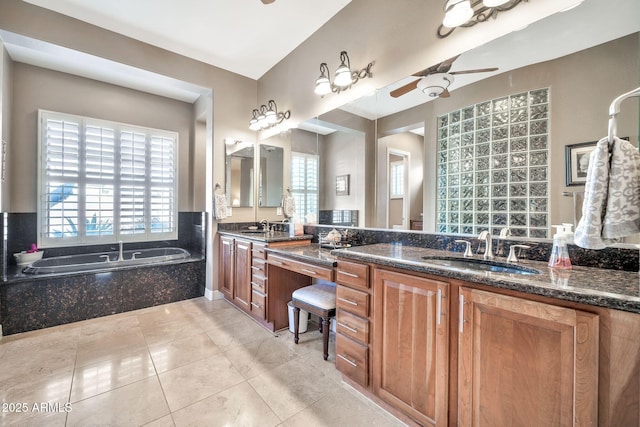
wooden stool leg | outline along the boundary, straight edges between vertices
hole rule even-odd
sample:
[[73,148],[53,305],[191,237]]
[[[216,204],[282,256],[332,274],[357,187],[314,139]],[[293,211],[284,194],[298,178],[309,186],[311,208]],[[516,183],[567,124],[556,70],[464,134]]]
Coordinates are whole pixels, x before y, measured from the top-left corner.
[[330,325],[329,318],[324,316],[321,320],[322,329],[323,337],[323,357],[325,361],[328,359],[328,353],[329,331]]
[[296,307],[294,307],[294,336],[294,340],[295,344],[298,344],[299,340],[299,326],[300,308]]

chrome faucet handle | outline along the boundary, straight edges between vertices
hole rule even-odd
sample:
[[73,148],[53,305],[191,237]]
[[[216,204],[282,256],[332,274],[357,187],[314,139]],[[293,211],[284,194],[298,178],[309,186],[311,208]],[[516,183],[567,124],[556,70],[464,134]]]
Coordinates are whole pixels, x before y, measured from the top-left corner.
[[458,243],[462,243],[466,244],[465,250],[463,256],[465,257],[469,257],[473,256],[473,253],[471,247],[471,242],[470,242],[466,240],[456,240],[453,242]]
[[517,245],[511,245],[510,247],[509,254],[507,258],[507,262],[511,262],[515,263],[520,261],[519,260],[515,252],[515,248],[519,248],[528,249],[531,247],[527,245],[515,244]]
[[511,232],[509,228],[507,227],[505,227],[500,230],[499,237],[503,238],[506,237],[511,236]]
[[493,250],[492,245],[492,236],[490,232],[486,230],[484,230],[479,234],[478,239],[480,240],[484,240],[485,242],[485,246],[484,259],[489,259],[494,258]]

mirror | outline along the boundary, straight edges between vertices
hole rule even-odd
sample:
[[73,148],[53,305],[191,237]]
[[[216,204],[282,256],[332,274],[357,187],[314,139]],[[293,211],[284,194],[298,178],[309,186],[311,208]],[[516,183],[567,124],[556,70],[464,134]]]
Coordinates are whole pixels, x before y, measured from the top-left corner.
[[258,207],[277,207],[281,206],[284,187],[283,179],[284,173],[284,148],[261,143],[260,148],[259,167]]
[[225,139],[226,193],[229,204],[233,207],[254,207],[254,143]]
[[[615,97],[640,85],[638,20],[628,10],[634,10],[633,0],[623,0],[613,8],[604,0],[593,0],[569,11],[557,14],[461,55],[453,64],[452,71],[494,67],[500,68],[494,73],[458,74],[450,88],[451,97],[431,99],[417,89],[399,98],[390,98],[389,92],[417,79],[409,77],[378,91],[377,95],[363,100],[357,100],[319,117],[317,121],[331,132],[350,132],[354,130],[338,118],[343,115],[351,114],[368,121],[376,129],[372,144],[348,161],[353,164],[362,164],[368,170],[365,191],[364,223],[358,225],[376,228],[410,228],[436,232],[436,216],[438,195],[436,166],[438,117],[483,102],[542,88],[549,88],[549,127],[547,133],[548,146],[544,149],[548,158],[548,169],[546,177],[548,226],[555,223],[574,222],[576,211],[571,195],[584,188],[565,185],[565,145],[598,140],[607,133],[608,106]],[[411,188],[410,206],[402,205],[401,215],[395,218],[391,204],[398,198],[390,198],[390,173],[393,151],[411,152],[410,160],[420,164],[421,176],[415,180],[417,189]],[[630,136],[632,142],[638,143],[638,102],[626,102],[618,119],[619,136]],[[326,174],[319,196],[323,210],[340,212],[339,198],[330,184],[337,172],[327,171],[321,165],[321,174]],[[422,150],[410,151],[400,145],[402,138],[423,138]],[[616,22],[615,28],[594,35],[592,29],[601,26],[603,22]],[[319,147],[327,136],[318,131]],[[365,159],[372,152],[376,154],[372,164]],[[365,194],[369,188],[376,189],[373,197]],[[616,69],[615,78],[607,69]],[[331,161],[321,157],[320,164]]]

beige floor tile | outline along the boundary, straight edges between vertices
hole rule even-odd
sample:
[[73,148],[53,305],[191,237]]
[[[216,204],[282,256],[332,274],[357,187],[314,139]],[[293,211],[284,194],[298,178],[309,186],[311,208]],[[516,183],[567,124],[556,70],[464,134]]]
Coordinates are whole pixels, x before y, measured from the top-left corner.
[[172,321],[167,321],[157,324],[146,324],[141,326],[146,341],[149,346],[161,343],[167,343],[204,332],[198,325],[190,315],[182,314]]
[[170,413],[158,380],[156,376],[74,403],[72,410],[68,415],[67,426],[109,425],[114,426],[138,426],[157,419]]
[[373,404],[355,396],[353,392],[343,388],[338,388],[332,393],[325,396],[315,403],[284,421],[283,425],[291,427],[321,427],[334,426],[367,427],[380,426],[389,427],[406,425]]
[[235,347],[225,353],[227,357],[244,377],[248,379],[275,368],[297,357],[295,352],[281,343],[277,338],[271,336],[259,341],[253,341],[243,345]]
[[232,306],[227,302],[223,302],[224,305],[213,311],[204,311],[200,312],[196,311],[190,311],[189,313],[197,324],[205,331],[216,328],[224,327],[224,326],[248,319],[248,316]]
[[213,358],[221,352],[206,333],[202,332],[197,334],[180,339],[167,343],[155,344],[149,346],[149,351],[153,360],[154,365],[158,373],[162,373],[193,362],[206,358]]
[[0,384],[4,383],[13,378],[29,381],[54,374],[72,374],[78,346],[77,337],[66,339],[47,340],[43,335],[36,340],[24,341],[14,341],[3,347],[4,353],[0,361]]
[[125,331],[139,326],[139,322],[137,317],[135,314],[127,313],[122,313],[110,316],[88,320],[80,323],[81,325],[81,333],[80,340],[81,342],[94,340],[102,336],[106,336],[121,331]]
[[172,303],[148,308],[136,311],[136,314],[139,322],[142,327],[147,326],[154,326],[162,324],[166,322],[173,322],[187,315],[181,305],[177,303]]
[[144,425],[144,427],[175,427],[175,424],[171,415],[167,415],[167,416],[162,417]]
[[172,412],[187,406],[244,381],[243,377],[224,355],[221,354],[215,357],[191,363],[158,375],[167,400]]
[[249,380],[250,384],[280,418],[284,420],[299,412],[342,386],[332,378],[313,368],[299,358],[297,358]]
[[270,427],[279,425],[281,421],[251,387],[247,383],[243,382],[206,399],[173,413],[174,420],[177,427],[190,426],[224,427],[228,426],[239,427]]
[[49,427],[65,427],[67,415],[65,412],[56,412],[54,407],[52,410],[40,410],[40,412],[34,411],[31,404],[27,413],[18,413],[14,412],[10,413],[0,413],[0,426],[38,427],[44,426]]
[[145,339],[140,327],[136,326],[125,330],[118,330],[111,333],[94,336],[93,339],[81,341],[78,347],[76,366],[83,366],[96,363],[114,358],[119,357],[123,354],[130,353],[147,347]]
[[75,369],[70,401],[75,402],[145,379],[156,374],[152,360],[146,348],[141,348],[131,353],[125,353],[117,355],[112,358],[90,365],[81,366]]
[[247,317],[242,317],[238,321],[223,326],[206,331],[217,346],[224,352],[229,350],[237,346],[249,343],[253,341],[260,341],[266,338],[273,336],[270,332]]

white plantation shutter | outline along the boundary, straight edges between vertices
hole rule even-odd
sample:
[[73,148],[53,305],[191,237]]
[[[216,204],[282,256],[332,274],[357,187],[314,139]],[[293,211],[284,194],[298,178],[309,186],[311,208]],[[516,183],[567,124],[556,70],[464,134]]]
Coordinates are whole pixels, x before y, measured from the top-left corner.
[[291,157],[291,193],[295,200],[297,209],[297,214],[301,219],[305,219],[308,214],[318,215],[319,183],[318,168],[319,170],[318,156],[302,153],[292,152]]
[[40,111],[40,165],[39,186],[41,195],[38,210],[40,229],[38,244],[44,247],[96,243],[106,243],[120,240],[133,241],[168,239],[177,239],[177,133],[136,127],[99,120],[45,111]]

